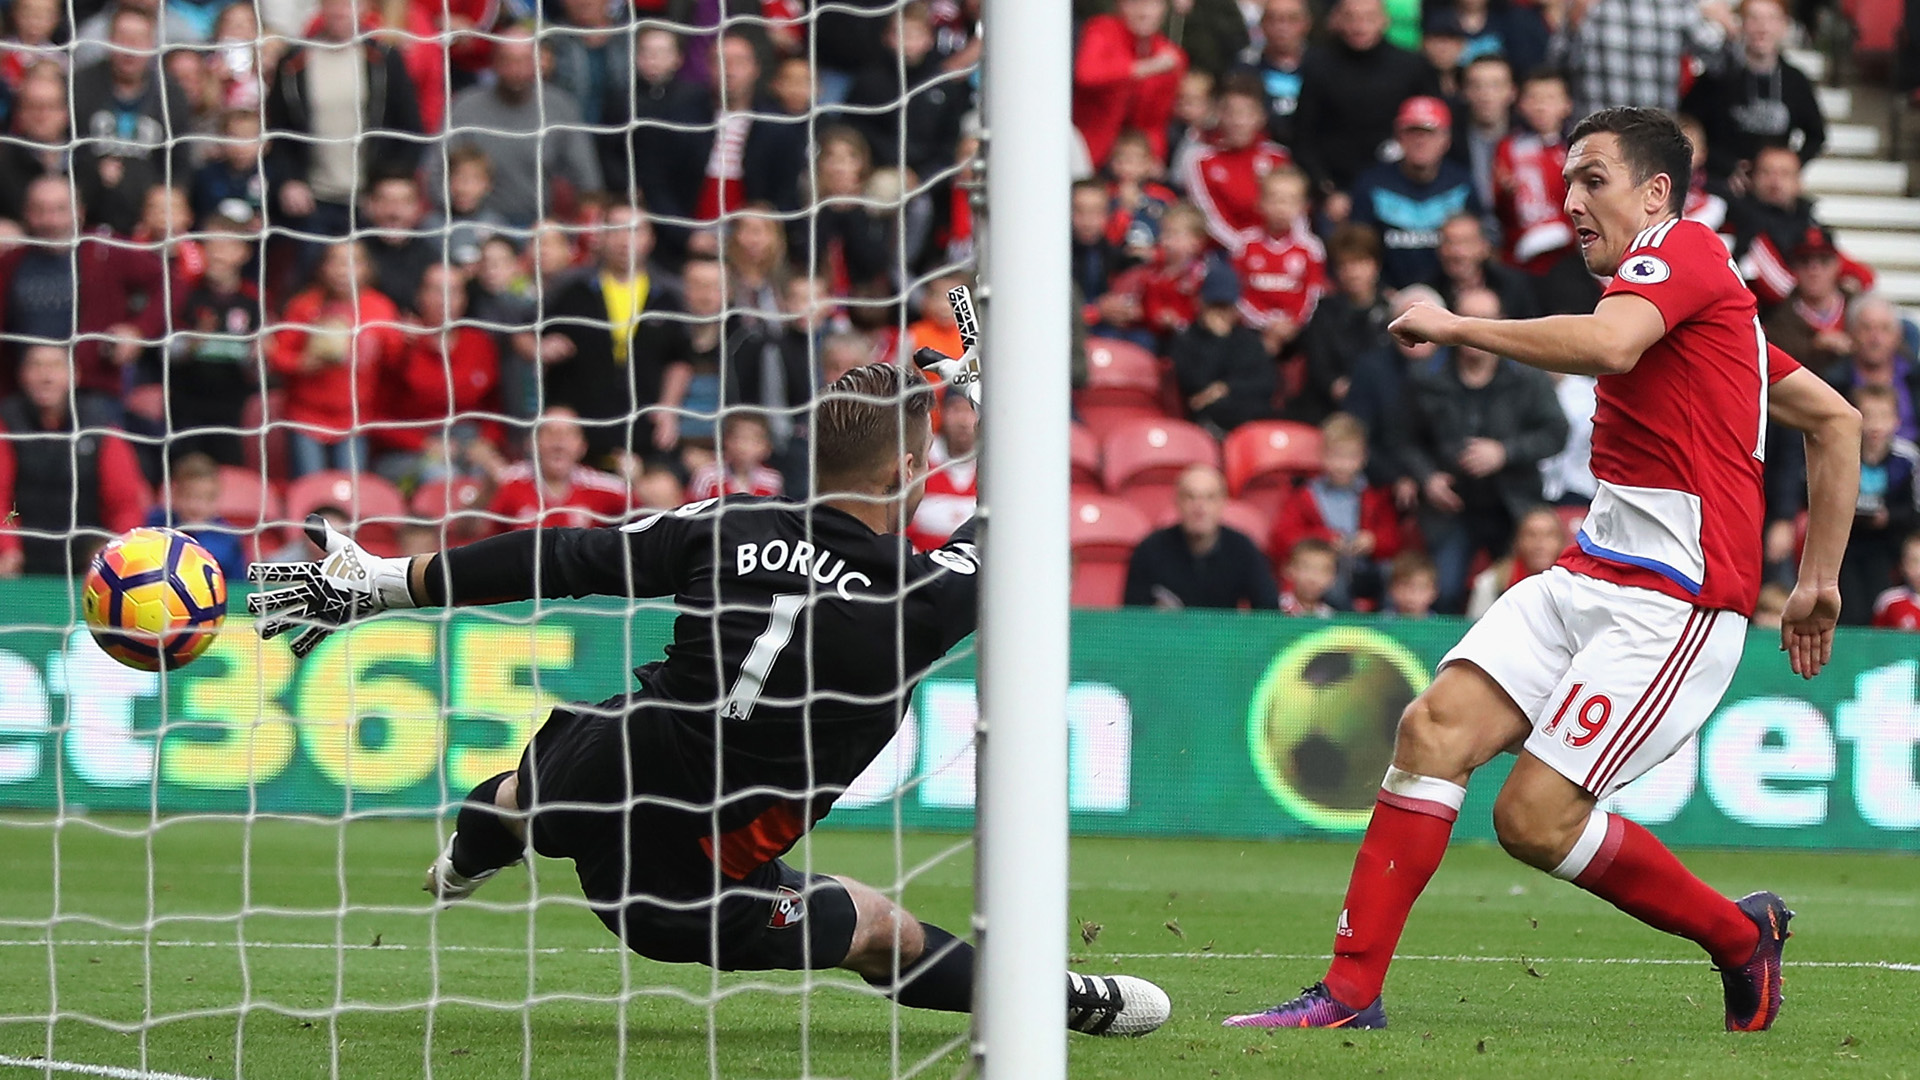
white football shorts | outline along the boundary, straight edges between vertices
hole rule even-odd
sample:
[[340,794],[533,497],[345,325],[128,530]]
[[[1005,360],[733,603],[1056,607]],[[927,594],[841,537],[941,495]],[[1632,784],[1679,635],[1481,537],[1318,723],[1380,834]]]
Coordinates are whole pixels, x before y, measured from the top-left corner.
[[1533,724],[1524,748],[1597,798],[1604,798],[1668,758],[1697,733],[1722,698],[1742,655],[1748,620],[1735,611],[1703,609],[1653,590],[1623,586],[1554,567],[1511,587],[1443,659],[1440,666],[1468,660],[1498,682]]

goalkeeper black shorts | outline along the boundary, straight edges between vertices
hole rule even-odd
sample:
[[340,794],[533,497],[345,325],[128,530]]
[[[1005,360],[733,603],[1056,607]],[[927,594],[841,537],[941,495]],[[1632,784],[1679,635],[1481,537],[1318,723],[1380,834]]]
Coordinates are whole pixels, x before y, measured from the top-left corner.
[[620,696],[595,706],[557,707],[531,742],[518,767],[520,801],[531,812],[530,833],[533,849],[543,856],[572,859],[584,893],[603,922],[636,953],[660,962],[706,964],[722,970],[791,970],[836,968],[849,952],[857,920],[853,901],[842,884],[826,875],[804,873],[775,858],[735,880],[720,874],[702,842],[713,834],[712,815],[703,808],[688,808],[684,794],[660,800],[662,792],[681,792],[685,784],[665,746],[651,745],[651,713],[665,709],[640,694]]

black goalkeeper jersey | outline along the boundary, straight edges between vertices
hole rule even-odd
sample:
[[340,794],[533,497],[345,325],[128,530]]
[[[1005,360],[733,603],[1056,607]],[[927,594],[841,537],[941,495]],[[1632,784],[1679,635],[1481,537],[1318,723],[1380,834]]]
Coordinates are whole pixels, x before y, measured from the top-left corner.
[[784,852],[889,743],[903,717],[916,685],[934,663],[976,628],[979,569],[972,520],[957,530],[947,546],[921,555],[896,533],[883,535],[838,509],[752,496],[729,496],[654,515],[619,528],[555,529],[505,535],[446,555],[453,602],[473,602],[536,576],[538,596],[673,597],[679,612],[664,660],[637,669],[642,688],[626,722],[632,773],[643,792],[698,806],[698,832],[714,830],[708,807],[720,803],[719,832],[740,834],[721,859],[728,871]]

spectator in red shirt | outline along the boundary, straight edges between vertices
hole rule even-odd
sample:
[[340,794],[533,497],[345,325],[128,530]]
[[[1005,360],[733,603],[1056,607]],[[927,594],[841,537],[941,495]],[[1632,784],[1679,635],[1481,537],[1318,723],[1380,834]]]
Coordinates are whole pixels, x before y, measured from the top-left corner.
[[1368,435],[1364,426],[1348,414],[1334,413],[1322,425],[1323,453],[1321,474],[1295,490],[1281,506],[1267,544],[1277,572],[1304,539],[1319,539],[1331,545],[1338,559],[1337,573],[1328,593],[1331,603],[1346,609],[1356,597],[1377,598],[1381,589],[1380,569],[1398,553],[1401,532],[1390,488],[1367,484]]
[[735,412],[728,415],[723,423],[719,459],[702,465],[693,472],[687,495],[689,502],[729,495],[779,496],[785,491],[781,473],[765,466],[772,453],[771,431],[766,418],[758,413]]
[[371,265],[359,241],[343,241],[326,247],[311,287],[290,299],[283,315],[283,327],[275,333],[267,356],[287,393],[286,419],[296,426],[287,433],[291,470],[295,477],[326,469],[358,470],[367,463],[368,446],[360,425],[380,418],[382,373],[398,361],[400,348],[399,313],[390,300],[366,284]]
[[[168,308],[162,299],[164,275],[163,263],[154,252],[138,250],[109,242],[104,233],[76,236],[76,224],[83,209],[74,203],[66,177],[50,175],[37,178],[27,188],[24,217],[27,235],[40,243],[18,245],[0,256],[0,329],[14,340],[67,341],[77,331],[82,337],[72,345],[74,380],[80,389],[117,398],[122,388],[122,369],[139,357],[143,339],[156,340],[164,333]],[[0,386],[5,385],[4,369],[0,369]]]
[[1574,241],[1574,229],[1564,209],[1566,186],[1562,175],[1567,155],[1564,129],[1572,110],[1571,96],[1562,75],[1552,70],[1528,74],[1520,90],[1518,112],[1523,124],[1502,140],[1495,151],[1493,165],[1493,206],[1505,237],[1504,260],[1537,275],[1544,274]]
[[1166,20],[1167,0],[1119,0],[1116,14],[1095,16],[1086,22],[1075,59],[1072,117],[1096,167],[1105,165],[1120,131],[1130,127],[1145,133],[1157,159],[1166,160],[1168,148],[1166,135],[1179,82],[1188,67],[1185,52],[1158,31]]
[[1886,590],[1877,597],[1873,610],[1872,625],[1876,627],[1911,631],[1920,630],[1920,532],[1907,536],[1903,544],[1899,567],[1902,584]]
[[1322,294],[1327,290],[1326,250],[1312,230],[1307,214],[1309,183],[1304,173],[1290,164],[1267,174],[1261,182],[1260,210],[1263,226],[1244,234],[1244,244],[1234,264],[1244,289],[1239,311],[1246,324],[1260,331],[1268,354],[1276,355],[1293,341],[1311,317]]
[[402,333],[400,350],[385,387],[386,422],[374,435],[375,448],[384,454],[379,471],[393,479],[416,479],[427,482],[453,474],[494,471],[500,462],[498,447],[504,439],[498,422],[475,413],[499,413],[500,364],[496,340],[487,330],[463,323],[467,310],[467,274],[459,268],[438,264],[427,267],[411,304],[416,320]]
[[631,501],[626,484],[613,475],[582,465],[588,445],[573,410],[557,406],[546,409],[536,427],[533,461],[511,465],[501,471],[499,485],[489,507],[497,531],[542,527],[587,527],[618,522],[628,514]]
[[1291,161],[1287,151],[1266,139],[1266,102],[1261,86],[1251,75],[1242,73],[1226,78],[1218,95],[1217,111],[1219,120],[1215,145],[1194,156],[1184,177],[1188,195],[1205,216],[1210,237],[1231,254],[1237,254],[1246,240],[1244,234],[1261,226],[1260,198],[1262,177]]
[[7,509],[0,521],[0,578],[26,573],[74,575],[104,539],[140,525],[152,498],[130,444],[106,430],[112,423],[112,409],[98,397],[74,389],[65,347],[40,343],[26,348],[19,369],[20,392],[0,402],[0,506]]
[[1200,289],[1208,268],[1204,256],[1207,246],[1204,218],[1190,204],[1180,203],[1163,216],[1159,253],[1152,263],[1125,272],[1115,279],[1111,290],[1096,303],[1104,323],[1125,330],[1138,329],[1143,344],[1159,351],[1170,337],[1191,325],[1198,314]]
[[976,449],[977,445],[978,411],[965,393],[956,388],[947,391],[941,412],[941,430],[929,452],[930,471],[926,477],[922,501],[905,533],[917,550],[928,551],[945,545],[958,527],[974,514],[978,499]]

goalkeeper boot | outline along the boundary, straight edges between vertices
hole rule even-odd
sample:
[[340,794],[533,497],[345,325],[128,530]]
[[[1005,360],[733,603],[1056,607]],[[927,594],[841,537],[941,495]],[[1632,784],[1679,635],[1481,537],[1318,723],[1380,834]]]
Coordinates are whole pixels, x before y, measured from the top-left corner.
[[423,888],[443,903],[451,903],[468,898],[483,884],[499,872],[500,867],[488,869],[472,876],[464,875],[455,869],[453,859],[454,844],[457,832],[449,835],[445,848],[429,866]]
[[1752,956],[1743,966],[1718,968],[1722,978],[1726,1008],[1726,1030],[1747,1032],[1769,1030],[1777,1017],[1783,1001],[1782,956],[1785,942],[1791,935],[1787,926],[1794,914],[1777,895],[1770,892],[1755,892],[1735,902],[1737,906],[1757,925],[1760,939]]
[[1223,1026],[1261,1028],[1328,1028],[1379,1029],[1387,1027],[1387,1019],[1380,997],[1363,1009],[1356,1010],[1336,1000],[1324,983],[1316,983],[1291,1000],[1258,1013],[1232,1016],[1223,1021]]
[[1097,1036],[1139,1036],[1148,1034],[1162,1026],[1170,1016],[1171,1004],[1168,995],[1157,985],[1140,978],[1124,975],[1094,976],[1068,972],[1067,1021],[1070,1030]]

